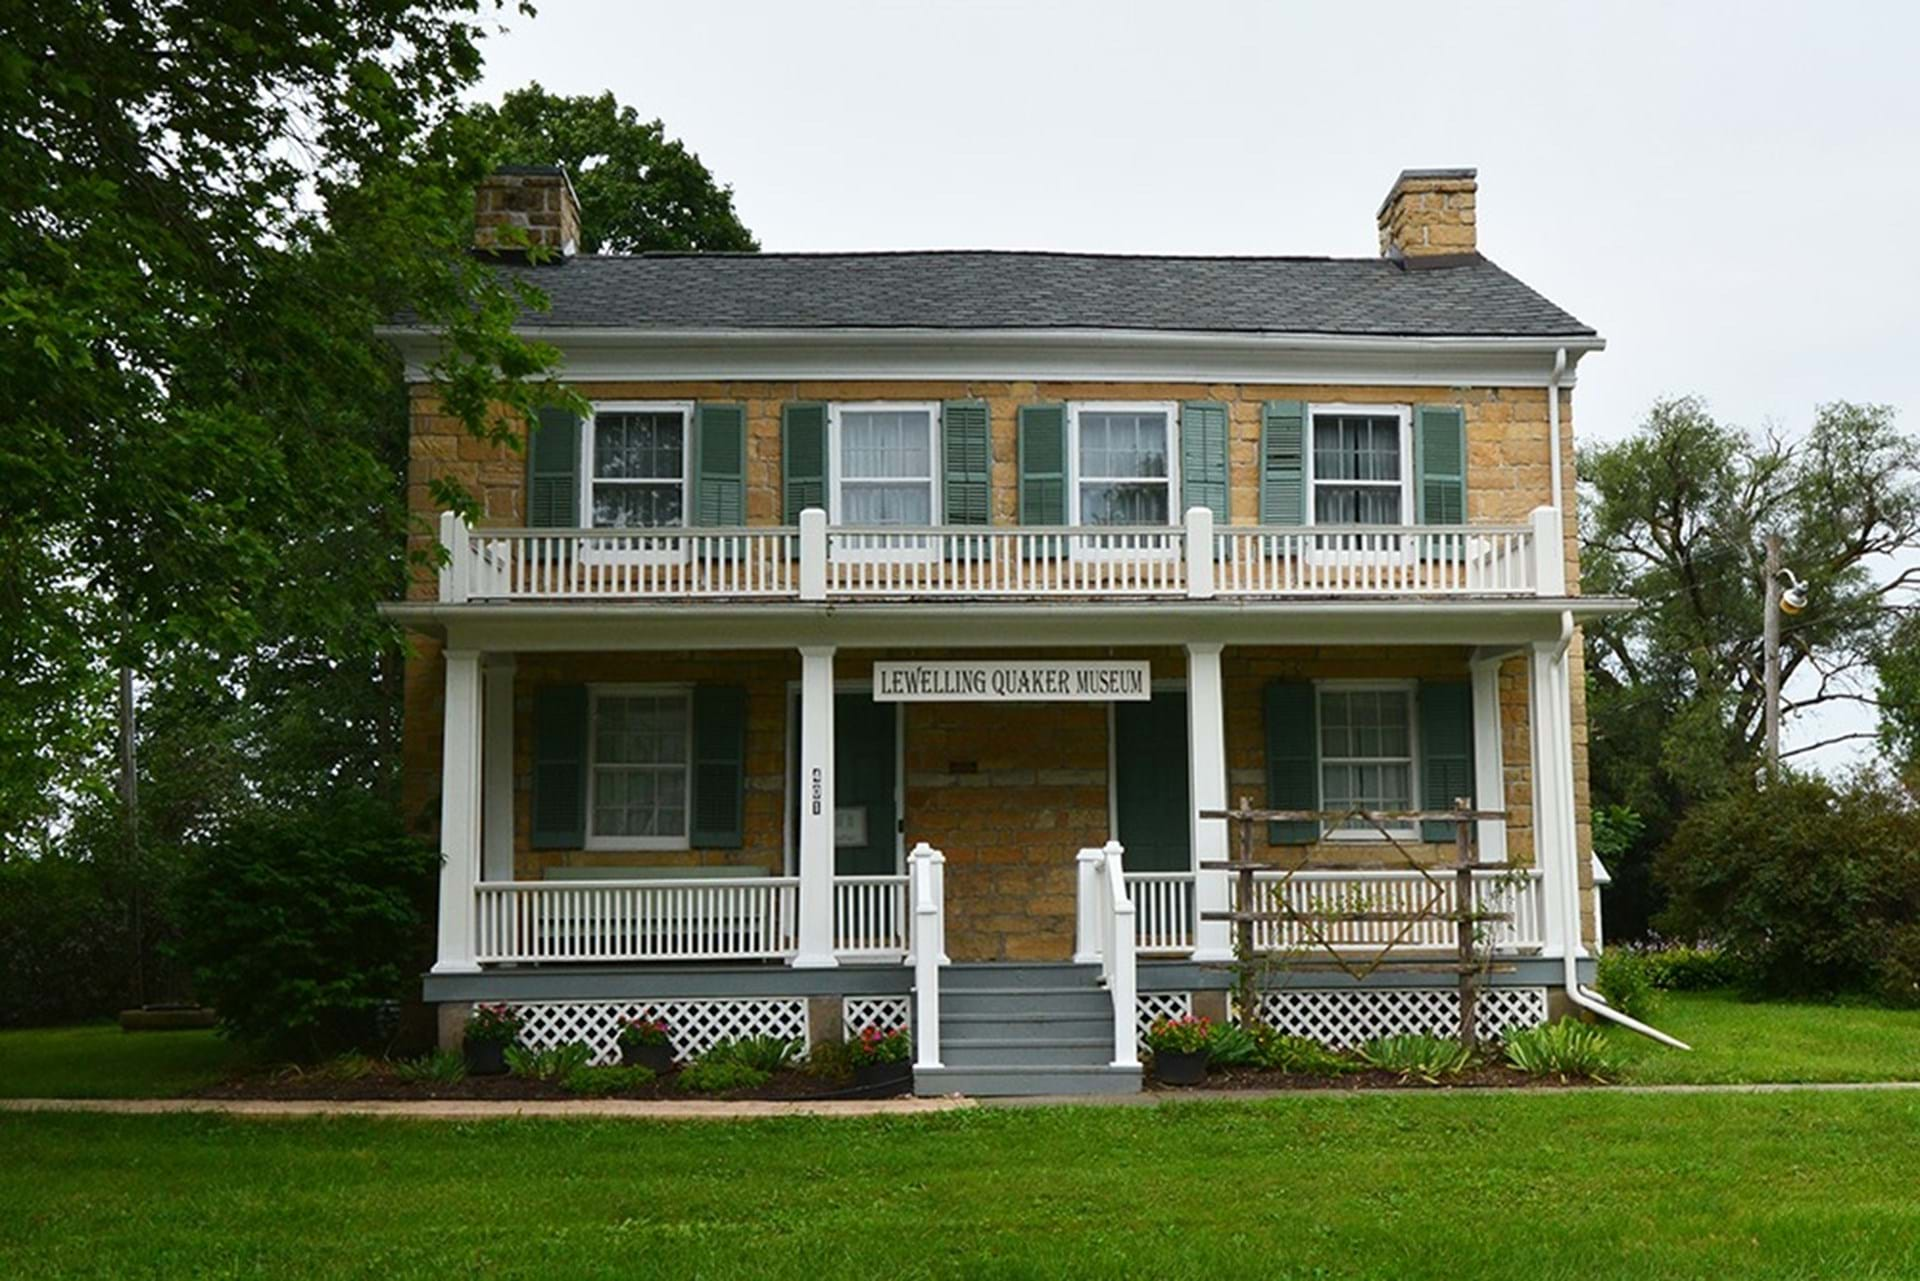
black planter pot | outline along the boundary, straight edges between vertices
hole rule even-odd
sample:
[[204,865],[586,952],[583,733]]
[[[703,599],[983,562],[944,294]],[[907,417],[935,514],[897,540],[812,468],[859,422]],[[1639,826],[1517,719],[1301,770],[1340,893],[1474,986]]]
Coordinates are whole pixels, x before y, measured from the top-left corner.
[[470,1038],[463,1043],[463,1055],[468,1074],[475,1076],[489,1076],[505,1074],[506,1070],[504,1054],[506,1043],[497,1041],[477,1041]]
[[1195,1052],[1156,1052],[1153,1056],[1153,1068],[1155,1077],[1164,1084],[1183,1086],[1199,1085],[1206,1079],[1209,1054],[1203,1050]]
[[620,1047],[622,1065],[628,1067],[646,1067],[656,1075],[663,1075],[672,1069],[675,1055],[670,1044],[654,1045],[624,1045]]
[[856,1085],[879,1096],[908,1091],[912,1089],[913,1069],[911,1061],[893,1062],[862,1065],[855,1069]]

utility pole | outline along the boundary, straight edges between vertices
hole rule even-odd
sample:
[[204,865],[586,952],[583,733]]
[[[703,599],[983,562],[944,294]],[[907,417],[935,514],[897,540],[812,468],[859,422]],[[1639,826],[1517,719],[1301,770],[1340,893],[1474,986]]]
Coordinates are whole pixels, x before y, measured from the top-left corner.
[[1780,755],[1780,637],[1782,541],[1778,534],[1766,535],[1765,605],[1763,639],[1765,698],[1765,744],[1767,780],[1770,784],[1778,780]]
[[132,939],[132,976],[136,1003],[144,1005],[147,998],[144,964],[144,930],[140,867],[134,674],[131,667],[122,665],[119,673],[120,791],[124,843],[124,865],[128,870],[129,902]]

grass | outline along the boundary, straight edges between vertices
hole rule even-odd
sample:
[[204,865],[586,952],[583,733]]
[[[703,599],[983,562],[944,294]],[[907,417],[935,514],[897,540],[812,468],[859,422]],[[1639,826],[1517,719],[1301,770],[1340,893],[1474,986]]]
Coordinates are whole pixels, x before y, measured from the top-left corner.
[[1744,1002],[1729,993],[1665,993],[1651,1024],[1693,1045],[1692,1053],[1667,1048],[1618,1027],[1608,1029],[1625,1063],[1621,1079],[1629,1083],[1702,1083],[1920,1080],[1920,1011],[1863,1006]]
[[111,1098],[177,1095],[215,1083],[237,1068],[243,1057],[239,1049],[210,1030],[125,1033],[115,1024],[0,1031],[0,1097]]
[[204,1117],[0,1116],[0,1263],[20,1275],[753,1277],[886,1276],[1446,1277],[1611,1278],[1910,1276],[1920,1271],[1920,1096],[1912,1093],[1737,1096],[1519,1092],[1499,1095],[1341,1096],[1133,1108],[996,1110],[896,1118],[698,1123],[511,1121],[464,1124],[357,1119],[269,1122]]

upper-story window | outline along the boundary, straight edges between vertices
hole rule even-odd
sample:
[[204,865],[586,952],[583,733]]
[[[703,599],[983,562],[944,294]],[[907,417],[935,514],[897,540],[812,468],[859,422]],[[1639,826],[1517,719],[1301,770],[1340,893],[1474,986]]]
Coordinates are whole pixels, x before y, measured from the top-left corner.
[[1309,459],[1312,523],[1332,525],[1399,525],[1409,522],[1412,512],[1407,411],[1396,407],[1315,406],[1311,412],[1312,432]]
[[689,464],[688,433],[691,406],[677,402],[598,405],[586,428],[583,508],[592,527],[648,529],[678,527],[686,523]]
[[922,526],[938,523],[938,488],[935,471],[938,407],[932,404],[875,403],[833,405],[830,416],[829,451],[832,472],[831,517],[836,524]]
[[1178,506],[1175,497],[1177,481],[1175,407],[1168,404],[1115,403],[1111,404],[1075,404],[1071,418],[1072,436],[1069,451],[1073,469],[1069,523],[1080,525],[1167,525],[1175,519]]

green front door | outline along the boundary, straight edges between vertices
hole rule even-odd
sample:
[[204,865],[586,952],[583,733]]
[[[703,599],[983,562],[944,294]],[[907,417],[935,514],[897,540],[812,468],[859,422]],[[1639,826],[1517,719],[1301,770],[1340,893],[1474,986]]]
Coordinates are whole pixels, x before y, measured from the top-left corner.
[[888,875],[898,873],[897,753],[897,706],[875,702],[867,693],[843,693],[836,696],[835,719],[836,875]]
[[1124,867],[1128,872],[1187,871],[1191,865],[1187,705],[1185,691],[1155,692],[1149,701],[1114,703],[1115,764],[1113,782],[1117,804],[1117,838],[1124,847]]

